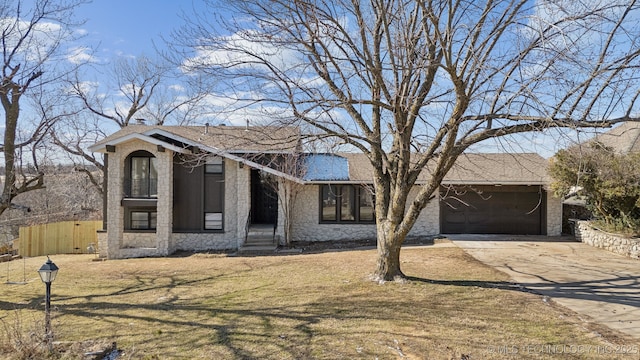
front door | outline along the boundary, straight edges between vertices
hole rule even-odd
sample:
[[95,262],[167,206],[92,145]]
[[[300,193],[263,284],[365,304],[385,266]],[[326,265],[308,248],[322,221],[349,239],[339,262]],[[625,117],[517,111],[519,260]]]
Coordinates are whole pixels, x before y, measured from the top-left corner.
[[277,183],[272,175],[252,168],[251,173],[251,220],[252,224],[276,224],[277,218],[278,201],[276,189]]

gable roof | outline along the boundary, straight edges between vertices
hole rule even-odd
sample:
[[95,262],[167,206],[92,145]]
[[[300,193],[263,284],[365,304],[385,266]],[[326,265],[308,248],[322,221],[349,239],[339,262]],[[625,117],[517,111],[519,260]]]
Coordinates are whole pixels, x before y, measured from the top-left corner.
[[[105,152],[108,145],[116,145],[137,139],[166,147],[174,151],[186,153],[198,148],[248,165],[297,182],[316,183],[338,182],[347,183],[373,183],[373,169],[366,155],[361,153],[305,154],[306,173],[300,178],[289,175],[246,157],[244,154],[292,153],[300,151],[300,133],[297,127],[243,127],[221,126],[164,126],[130,125],[116,132],[90,147],[93,152]],[[538,154],[528,153],[513,154],[497,153],[470,153],[461,155],[443,181],[443,184],[513,184],[534,185],[545,184],[549,182],[546,170],[548,162]],[[418,183],[426,183],[430,177],[430,170],[436,165],[429,163],[418,178]]]
[[[549,162],[537,153],[519,153],[515,154],[499,153],[469,153],[460,155],[452,168],[443,180],[443,184],[470,184],[535,185],[547,184],[549,180],[546,169]],[[329,180],[337,182],[368,183],[373,182],[373,169],[369,160],[363,153],[340,153],[336,155],[347,159],[346,169],[339,170],[333,169],[332,174],[348,172],[348,177],[328,179],[324,178],[313,179],[310,175],[306,180],[321,182]],[[424,183],[430,180],[430,170],[436,165],[432,163],[425,167],[418,179],[417,183]],[[334,160],[330,164],[334,166],[342,164]]]
[[292,152],[298,150],[300,146],[300,133],[297,127],[256,126],[250,127],[222,126],[164,126],[130,125],[119,130],[93,145],[89,149],[95,152],[106,152],[106,145],[114,145],[128,141],[137,135],[141,135],[161,140],[178,142],[194,147],[203,146],[213,148],[222,152],[243,153],[279,153]]
[[640,122],[625,122],[604,133],[598,135],[591,141],[595,140],[600,142],[604,145],[612,148],[617,152],[623,154],[635,152],[640,152]]

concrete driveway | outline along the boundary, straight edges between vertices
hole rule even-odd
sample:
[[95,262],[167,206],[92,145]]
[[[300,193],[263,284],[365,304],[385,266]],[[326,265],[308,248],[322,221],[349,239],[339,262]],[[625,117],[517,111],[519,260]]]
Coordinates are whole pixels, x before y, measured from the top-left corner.
[[455,244],[480,261],[510,275],[515,282],[537,293],[550,297],[556,302],[580,314],[587,315],[592,320],[640,339],[640,261],[628,258],[586,245],[564,237],[529,237],[485,235],[452,235],[447,237]]

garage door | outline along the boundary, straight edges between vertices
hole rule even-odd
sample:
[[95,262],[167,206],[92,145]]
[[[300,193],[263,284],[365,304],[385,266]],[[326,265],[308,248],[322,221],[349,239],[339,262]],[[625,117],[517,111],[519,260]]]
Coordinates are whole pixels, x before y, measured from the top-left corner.
[[441,192],[440,212],[441,226],[441,234],[503,234],[536,235],[544,234],[544,217],[546,205],[546,196],[544,190],[539,186],[458,186],[454,187],[442,187]]

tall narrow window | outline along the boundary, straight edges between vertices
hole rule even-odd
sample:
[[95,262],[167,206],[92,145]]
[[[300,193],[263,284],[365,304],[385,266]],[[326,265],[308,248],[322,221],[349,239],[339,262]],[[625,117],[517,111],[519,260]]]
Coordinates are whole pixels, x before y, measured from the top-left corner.
[[355,221],[355,188],[352,186],[340,186],[340,201],[341,205],[340,214],[340,221]]
[[151,156],[132,156],[130,159],[131,162],[130,167],[131,171],[130,178],[130,197],[137,197],[146,198],[149,197],[157,197],[157,184],[158,176],[156,164],[156,158]]
[[359,220],[363,222],[372,222],[375,220],[374,207],[374,199],[373,195],[369,189],[363,187],[359,189]]
[[337,188],[330,185],[322,185],[321,211],[321,221],[337,221],[337,210],[336,206],[337,202],[337,196],[336,194]]

